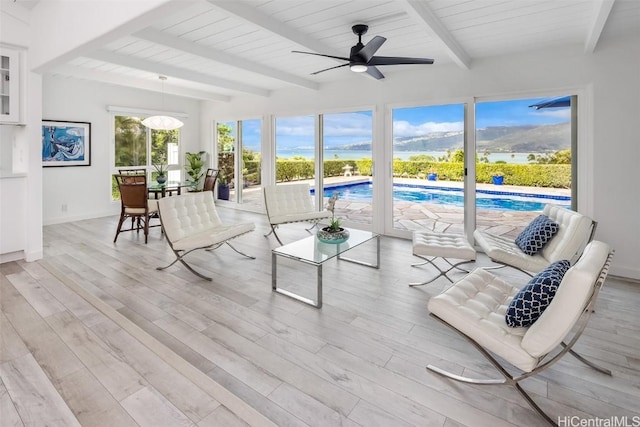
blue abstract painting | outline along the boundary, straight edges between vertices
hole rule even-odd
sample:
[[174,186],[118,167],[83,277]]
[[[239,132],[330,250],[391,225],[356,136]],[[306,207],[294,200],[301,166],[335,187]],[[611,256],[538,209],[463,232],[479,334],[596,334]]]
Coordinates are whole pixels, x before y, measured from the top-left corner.
[[43,166],[89,166],[91,163],[91,149],[90,144],[91,124],[86,122],[50,121],[43,121],[42,128],[42,156]]

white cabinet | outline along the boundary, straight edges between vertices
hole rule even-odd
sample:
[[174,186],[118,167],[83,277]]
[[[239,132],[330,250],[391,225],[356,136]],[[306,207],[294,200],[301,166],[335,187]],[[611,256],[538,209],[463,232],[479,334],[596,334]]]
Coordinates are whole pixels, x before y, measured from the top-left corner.
[[0,123],[20,123],[20,75],[19,52],[11,49],[0,47]]

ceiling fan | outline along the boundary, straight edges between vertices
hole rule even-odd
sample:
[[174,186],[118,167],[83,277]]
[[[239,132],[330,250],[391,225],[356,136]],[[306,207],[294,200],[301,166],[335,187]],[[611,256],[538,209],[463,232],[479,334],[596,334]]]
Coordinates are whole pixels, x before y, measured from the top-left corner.
[[386,38],[380,36],[376,36],[365,45],[362,44],[362,35],[366,34],[369,25],[362,24],[352,25],[352,32],[358,36],[358,43],[351,48],[349,57],[343,57],[310,52],[296,51],[291,51],[294,53],[299,53],[320,56],[348,61],[348,63],[328,68],[311,73],[313,75],[330,70],[347,66],[354,72],[365,72],[377,79],[383,79],[384,75],[375,66],[388,65],[411,64],[433,64],[435,60],[427,58],[394,57],[378,56],[374,56],[375,52],[379,49],[386,40]]

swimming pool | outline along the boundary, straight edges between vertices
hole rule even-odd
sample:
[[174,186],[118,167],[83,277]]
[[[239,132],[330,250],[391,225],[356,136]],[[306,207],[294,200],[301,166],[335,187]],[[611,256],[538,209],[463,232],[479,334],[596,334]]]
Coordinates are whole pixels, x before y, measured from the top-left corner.
[[[541,211],[546,203],[551,203],[570,208],[572,199],[568,196],[521,193],[478,189],[476,193],[476,206],[481,209],[523,211]],[[394,201],[402,201],[432,203],[460,207],[464,207],[463,189],[433,186],[406,184],[393,184],[393,191]],[[329,196],[337,191],[340,199],[355,201],[372,201],[372,182],[365,182],[343,185],[325,186],[325,195]]]

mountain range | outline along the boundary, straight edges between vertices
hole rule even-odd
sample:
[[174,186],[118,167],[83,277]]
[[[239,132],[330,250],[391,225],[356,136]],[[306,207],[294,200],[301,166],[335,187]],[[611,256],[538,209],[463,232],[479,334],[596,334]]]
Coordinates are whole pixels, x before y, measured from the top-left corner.
[[[570,148],[571,135],[570,122],[546,125],[494,126],[478,129],[476,137],[476,145],[479,152],[487,150],[493,153],[505,152],[522,153],[529,153],[552,152]],[[447,132],[433,132],[425,135],[410,137],[402,137],[394,139],[394,150],[401,151],[441,151],[463,149],[463,131],[449,131]],[[371,142],[356,143],[333,148],[343,150],[371,150]]]

